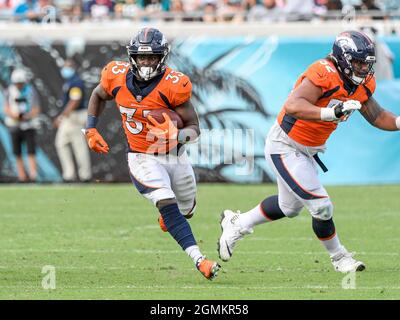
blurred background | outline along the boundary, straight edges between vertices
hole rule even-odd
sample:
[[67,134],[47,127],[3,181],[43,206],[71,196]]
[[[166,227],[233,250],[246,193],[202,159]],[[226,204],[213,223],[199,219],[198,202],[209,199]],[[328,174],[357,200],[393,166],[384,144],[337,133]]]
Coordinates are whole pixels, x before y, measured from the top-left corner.
[[[199,182],[225,182],[252,183],[271,182],[274,178],[263,157],[264,139],[299,75],[316,59],[324,58],[330,51],[335,35],[345,30],[362,30],[370,35],[377,47],[376,75],[378,82],[375,97],[384,108],[400,115],[400,0],[181,0],[116,0],[0,0],[0,182],[18,182],[18,168],[9,128],[6,124],[5,102],[13,71],[20,69],[25,71],[27,80],[37,93],[40,111],[32,125],[36,132],[36,152],[37,174],[34,182],[44,183],[63,182],[60,160],[55,144],[57,129],[54,122],[64,108],[62,70],[66,60],[72,57],[77,63],[77,72],[83,81],[86,106],[91,90],[98,84],[101,68],[111,60],[127,60],[125,45],[140,27],[151,26],[160,29],[172,44],[168,64],[189,76],[193,83],[193,102],[198,112],[203,132],[199,143],[188,147],[194,165],[197,178]],[[400,183],[400,133],[383,132],[372,127],[358,114],[354,114],[349,121],[343,123],[328,142],[328,152],[320,157],[330,170],[320,177],[325,184],[377,184]],[[129,178],[125,157],[125,139],[121,128],[119,111],[111,101],[100,120],[99,130],[111,147],[107,157],[91,153],[91,179],[84,179],[77,175],[72,182],[87,181],[128,182]],[[22,145],[22,160],[28,169],[29,165],[26,146]],[[234,135],[235,130],[242,130],[246,135]]]

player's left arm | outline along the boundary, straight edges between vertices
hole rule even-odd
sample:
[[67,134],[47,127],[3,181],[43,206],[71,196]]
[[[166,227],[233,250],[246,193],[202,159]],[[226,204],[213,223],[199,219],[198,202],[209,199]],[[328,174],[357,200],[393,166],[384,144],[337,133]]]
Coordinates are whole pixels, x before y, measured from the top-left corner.
[[184,127],[181,129],[179,129],[178,136],[178,142],[183,143],[188,143],[195,142],[200,135],[199,121],[197,113],[190,99],[178,106],[173,110],[181,117]]
[[371,96],[366,102],[364,102],[360,112],[365,119],[372,125],[380,129],[389,131],[393,131],[400,130],[400,117],[385,109],[381,107],[377,101]]

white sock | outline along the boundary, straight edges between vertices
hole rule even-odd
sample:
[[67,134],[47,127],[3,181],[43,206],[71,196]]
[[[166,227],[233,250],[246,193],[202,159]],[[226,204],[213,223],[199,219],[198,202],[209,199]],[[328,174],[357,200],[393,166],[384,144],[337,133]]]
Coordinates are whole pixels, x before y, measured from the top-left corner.
[[185,251],[193,261],[196,265],[196,263],[200,257],[201,258],[204,257],[200,251],[199,247],[196,244],[185,249]]
[[343,248],[337,235],[335,233],[334,237],[328,240],[320,240],[323,245],[329,253],[330,255],[331,256],[332,256],[339,252],[339,251],[343,249]]
[[268,222],[269,221],[266,217],[262,211],[261,206],[260,204],[254,208],[246,212],[239,215],[239,219],[238,219],[241,226],[246,229],[249,229],[256,225]]

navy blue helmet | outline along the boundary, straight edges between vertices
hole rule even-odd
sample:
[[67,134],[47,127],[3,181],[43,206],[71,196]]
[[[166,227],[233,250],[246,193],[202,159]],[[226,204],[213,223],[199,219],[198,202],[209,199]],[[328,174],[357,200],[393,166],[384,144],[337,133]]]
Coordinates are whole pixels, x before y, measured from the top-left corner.
[[[169,45],[166,38],[158,29],[152,28],[143,28],[131,39],[130,43],[126,46],[132,71],[137,79],[146,81],[164,72],[166,67],[165,65],[165,61],[169,53]],[[141,66],[137,61],[137,56],[143,56],[145,55],[155,55],[159,58],[154,66]]]
[[340,72],[354,84],[359,85],[368,82],[372,77],[374,73],[373,67],[376,60],[374,43],[372,41],[366,34],[356,31],[347,31],[339,34],[336,38],[330,55],[335,61]]

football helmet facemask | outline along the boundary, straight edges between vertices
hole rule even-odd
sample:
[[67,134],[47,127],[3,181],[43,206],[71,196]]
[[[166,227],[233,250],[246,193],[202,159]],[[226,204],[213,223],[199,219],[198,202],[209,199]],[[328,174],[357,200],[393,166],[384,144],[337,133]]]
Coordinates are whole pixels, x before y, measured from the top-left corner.
[[147,81],[164,72],[166,68],[165,61],[169,53],[169,45],[165,36],[158,30],[154,28],[143,28],[131,39],[130,43],[126,46],[132,71],[135,76],[138,80]]
[[371,79],[374,73],[373,67],[376,60],[374,43],[372,41],[368,36],[361,32],[355,31],[347,31],[339,34],[336,38],[330,56],[334,59],[339,70],[342,74],[354,84],[358,85],[366,83]]

